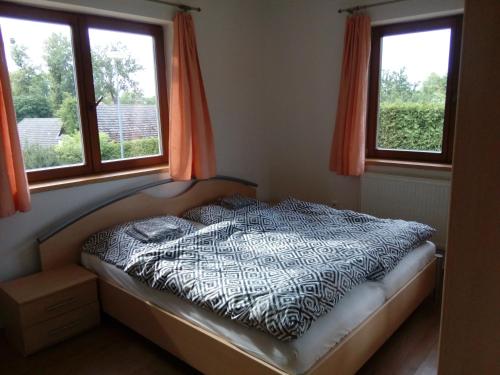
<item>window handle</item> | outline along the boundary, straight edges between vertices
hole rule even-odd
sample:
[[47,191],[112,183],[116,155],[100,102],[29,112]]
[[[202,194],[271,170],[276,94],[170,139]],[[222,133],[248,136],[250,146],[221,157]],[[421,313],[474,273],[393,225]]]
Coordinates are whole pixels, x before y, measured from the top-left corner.
[[97,101],[93,104],[90,104],[91,109],[93,109],[97,108],[97,106],[101,103],[104,98],[102,95],[101,97],[99,97]]

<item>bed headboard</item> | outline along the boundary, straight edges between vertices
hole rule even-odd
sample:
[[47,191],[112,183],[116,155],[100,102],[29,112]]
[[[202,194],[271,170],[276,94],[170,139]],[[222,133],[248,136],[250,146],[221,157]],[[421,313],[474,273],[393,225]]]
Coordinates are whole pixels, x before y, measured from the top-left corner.
[[247,181],[229,177],[219,176],[208,180],[196,180],[183,192],[173,197],[160,197],[148,194],[146,190],[154,187],[162,188],[175,181],[166,180],[144,186],[122,194],[99,204],[87,211],[69,219],[38,238],[42,271],[73,263],[79,263],[81,250],[84,241],[92,234],[98,231],[120,223],[150,216],[165,215],[179,215],[190,208],[205,204],[218,198],[238,193],[245,196],[255,197],[257,185]]

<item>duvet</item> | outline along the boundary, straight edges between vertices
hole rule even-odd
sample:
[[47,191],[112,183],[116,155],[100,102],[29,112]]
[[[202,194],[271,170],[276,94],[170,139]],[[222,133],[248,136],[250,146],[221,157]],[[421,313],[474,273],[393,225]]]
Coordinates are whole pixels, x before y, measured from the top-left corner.
[[305,202],[290,198],[273,207],[260,204],[248,205],[241,209],[235,209],[231,215],[220,215],[220,210],[213,205],[199,208],[212,224],[199,230],[183,219],[172,217],[163,217],[166,222],[177,224],[183,233],[179,238],[168,238],[160,242],[144,243],[130,236],[127,231],[132,223],[127,223],[95,234],[88,239],[84,246],[85,251],[119,267],[129,274],[153,288],[168,292],[220,315],[265,332],[283,341],[295,339],[307,331],[313,321],[327,313],[355,286],[369,280],[378,280],[393,269],[407,253],[431,237],[433,229],[423,224],[400,220],[381,219],[351,211],[341,211],[322,205]]

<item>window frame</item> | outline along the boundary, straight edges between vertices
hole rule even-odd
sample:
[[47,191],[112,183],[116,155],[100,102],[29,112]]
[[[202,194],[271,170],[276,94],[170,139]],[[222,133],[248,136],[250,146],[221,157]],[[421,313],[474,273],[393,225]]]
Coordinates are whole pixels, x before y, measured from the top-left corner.
[[[372,26],[372,43],[369,72],[368,107],[367,120],[366,154],[367,158],[437,163],[452,164],[455,117],[458,85],[463,15],[445,17],[377,26]],[[438,30],[444,28],[451,28],[447,83],[441,152],[436,152],[378,149],[376,144],[379,106],[379,94],[381,59],[381,41],[383,37],[393,35]]]
[[[74,55],[75,81],[77,90],[81,123],[82,147],[84,158],[84,165],[65,166],[29,171],[27,173],[29,183],[92,175],[103,173],[129,170],[168,163],[168,101],[164,34],[162,26],[158,25],[126,20],[35,7],[8,3],[0,2],[0,16],[23,20],[55,23],[69,26],[71,30]],[[154,41],[154,59],[155,59],[160,141],[162,154],[158,155],[103,162],[101,158],[97,121],[97,117],[89,36],[88,28],[96,28],[114,31],[128,32],[151,36]]]

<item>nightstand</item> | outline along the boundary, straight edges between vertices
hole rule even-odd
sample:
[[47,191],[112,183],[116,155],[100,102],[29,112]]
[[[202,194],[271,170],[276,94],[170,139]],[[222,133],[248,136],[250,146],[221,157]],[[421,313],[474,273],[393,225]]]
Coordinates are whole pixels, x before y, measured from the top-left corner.
[[71,265],[65,267],[43,272],[0,284],[0,305],[5,321],[5,331],[8,341],[24,355],[31,354],[41,349],[76,335],[99,324],[100,318],[99,305],[97,297],[97,276],[77,265]]

